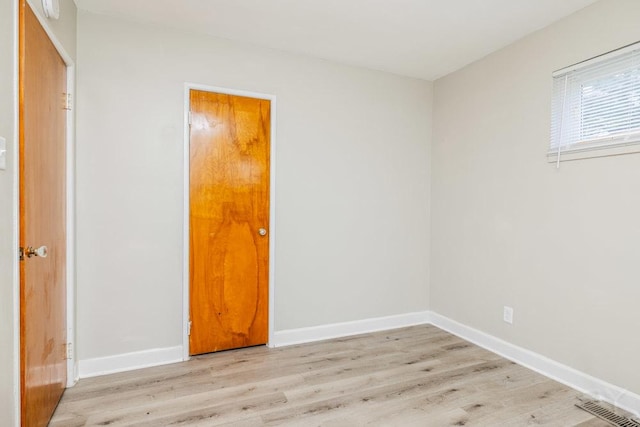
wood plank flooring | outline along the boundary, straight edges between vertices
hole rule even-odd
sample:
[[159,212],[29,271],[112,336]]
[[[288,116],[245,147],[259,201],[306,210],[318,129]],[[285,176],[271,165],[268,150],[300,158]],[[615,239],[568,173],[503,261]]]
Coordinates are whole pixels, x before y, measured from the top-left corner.
[[574,406],[580,393],[432,326],[424,325],[278,349],[269,349],[263,346],[199,356],[187,362],[82,380],[74,387],[66,391],[50,425],[54,427],[97,426],[263,426],[524,426],[533,425],[595,427],[608,425]]

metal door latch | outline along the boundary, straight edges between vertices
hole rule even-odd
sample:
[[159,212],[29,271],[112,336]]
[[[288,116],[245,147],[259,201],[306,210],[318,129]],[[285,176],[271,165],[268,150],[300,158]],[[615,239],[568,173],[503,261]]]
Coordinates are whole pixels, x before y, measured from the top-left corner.
[[22,262],[27,256],[27,258],[36,257],[46,258],[48,255],[48,249],[45,245],[37,248],[29,247],[25,248],[19,247],[19,258]]

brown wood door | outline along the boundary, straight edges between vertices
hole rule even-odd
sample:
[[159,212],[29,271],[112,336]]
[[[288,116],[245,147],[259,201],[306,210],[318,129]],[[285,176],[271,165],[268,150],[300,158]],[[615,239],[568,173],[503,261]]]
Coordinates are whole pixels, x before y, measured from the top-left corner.
[[270,101],[245,97],[192,90],[190,94],[191,125],[190,130],[190,337],[190,354],[199,354],[234,348],[265,344],[268,338],[269,212]]
[[47,256],[24,257],[20,264],[21,334],[21,382],[22,426],[46,426],[61,397],[67,382],[66,355],[66,112],[63,100],[66,89],[66,65],[38,21],[30,7],[20,0],[20,246],[24,248],[47,246]]

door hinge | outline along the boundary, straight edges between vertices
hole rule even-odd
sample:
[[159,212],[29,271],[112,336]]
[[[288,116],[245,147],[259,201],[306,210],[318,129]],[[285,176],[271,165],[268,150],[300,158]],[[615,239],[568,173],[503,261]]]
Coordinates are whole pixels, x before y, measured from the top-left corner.
[[73,344],[71,343],[67,343],[63,345],[64,351],[64,356],[65,360],[69,360],[73,358]]
[[193,322],[189,321],[187,327],[187,335],[189,336],[191,335],[191,331],[192,323]]
[[192,123],[192,114],[190,110],[188,113],[188,124],[191,125]]
[[63,96],[64,109],[67,110],[72,110],[72,97],[71,93],[64,93]]

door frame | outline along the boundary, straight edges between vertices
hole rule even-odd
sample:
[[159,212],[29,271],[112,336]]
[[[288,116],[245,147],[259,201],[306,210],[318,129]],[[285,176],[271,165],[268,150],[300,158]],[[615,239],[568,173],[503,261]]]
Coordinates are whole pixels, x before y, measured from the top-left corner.
[[274,340],[275,288],[275,252],[276,230],[275,214],[276,160],[276,96],[268,94],[186,82],[184,86],[184,138],[183,151],[184,173],[183,240],[183,313],[182,320],[183,342],[183,361],[190,360],[189,337],[190,284],[190,137],[189,115],[190,107],[190,90],[197,90],[237,96],[241,96],[270,101],[270,122],[271,126],[270,141],[270,179],[269,186],[270,199],[269,222],[269,267],[268,286],[269,292],[268,315],[268,347],[273,347]]
[[[75,338],[75,315],[76,307],[75,300],[76,256],[75,237],[76,233],[75,222],[75,101],[76,77],[75,72],[76,64],[50,26],[46,18],[42,16],[35,0],[26,0],[47,35],[67,67],[67,91],[71,96],[71,108],[66,115],[66,169],[65,173],[66,183],[66,314],[67,344],[71,346],[70,357],[67,361],[67,382],[66,387],[72,387],[78,380],[79,376]],[[16,37],[14,46],[16,59],[15,98],[16,105],[15,128],[15,148],[13,157],[14,165],[14,226],[15,230],[14,243],[15,250],[14,261],[14,305],[15,325],[14,334],[17,371],[15,376],[17,392],[18,410],[21,406],[20,398],[21,392],[20,366],[21,362],[20,345],[20,281],[18,248],[20,240],[19,216],[20,208],[19,202],[20,198],[19,190],[20,186],[19,155],[18,151],[20,118],[19,107],[20,43],[19,6],[19,1],[15,1]],[[21,417],[19,409],[17,417]]]

